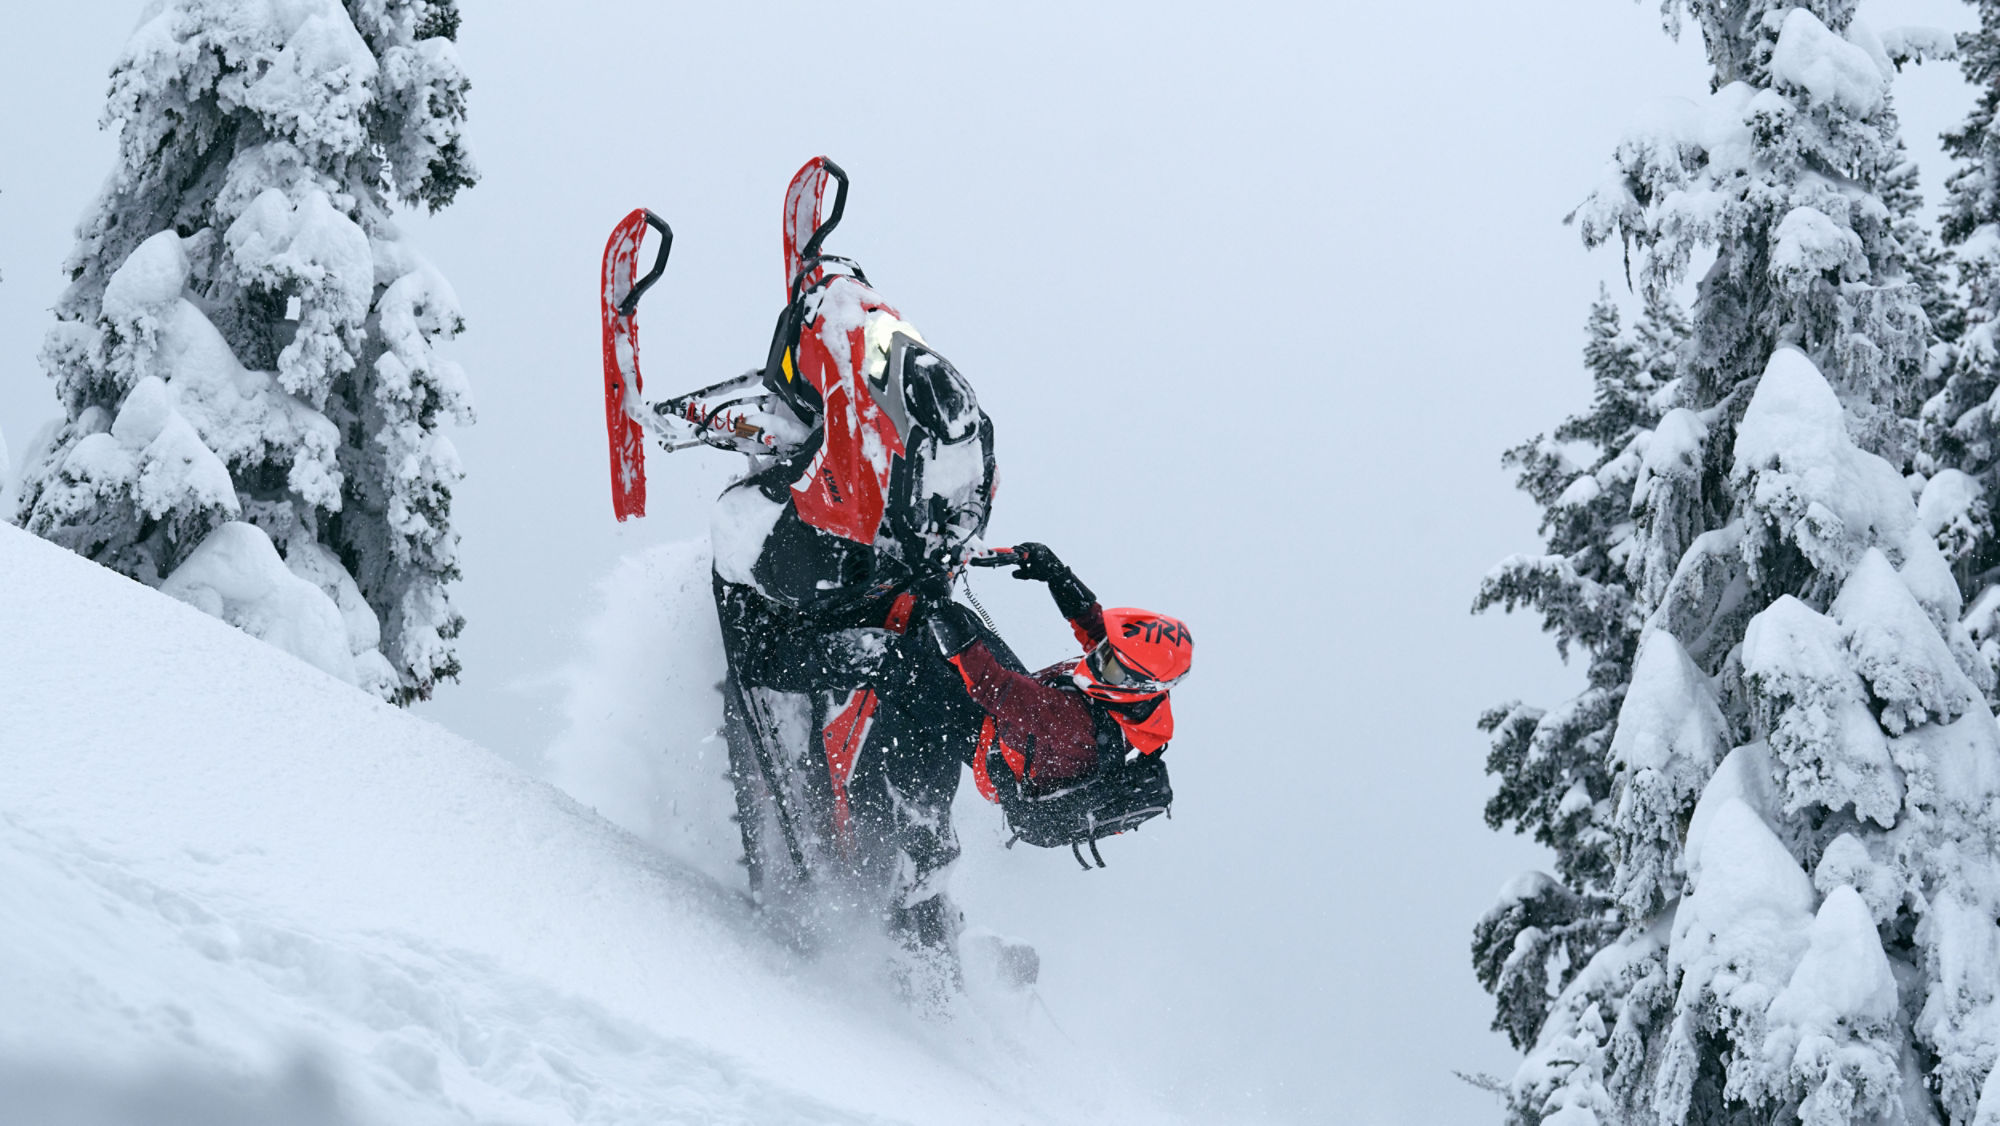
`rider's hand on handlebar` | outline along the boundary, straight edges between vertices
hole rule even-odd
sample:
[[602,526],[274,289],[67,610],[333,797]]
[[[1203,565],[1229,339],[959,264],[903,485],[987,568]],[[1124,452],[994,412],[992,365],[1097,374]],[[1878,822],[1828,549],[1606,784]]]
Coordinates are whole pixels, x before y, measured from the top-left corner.
[[1068,574],[1068,569],[1052,549],[1043,544],[1035,542],[1026,542],[1013,547],[1012,554],[1017,563],[1014,573],[1015,579],[1048,582],[1057,580]]

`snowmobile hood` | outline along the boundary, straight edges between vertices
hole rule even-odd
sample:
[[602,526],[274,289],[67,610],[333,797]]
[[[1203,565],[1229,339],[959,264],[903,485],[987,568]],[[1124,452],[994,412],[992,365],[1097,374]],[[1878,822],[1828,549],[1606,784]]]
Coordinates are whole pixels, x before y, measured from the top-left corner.
[[896,311],[860,281],[839,275],[812,296],[794,344],[785,347],[779,361],[781,386],[790,390],[795,409],[816,407],[817,421],[825,434],[819,449],[792,486],[801,518],[814,527],[860,544],[872,544],[882,524],[894,461],[906,457],[906,442],[895,418],[885,411],[861,374],[866,358],[866,325],[873,315],[896,318]]
[[[872,287],[856,264],[820,251],[825,236],[839,220],[845,196],[845,175],[822,156],[801,167],[787,194],[784,223],[788,290],[762,374],[763,383],[808,426],[821,430],[821,440],[790,486],[798,515],[810,527],[864,546],[889,545],[909,570],[959,557],[965,545],[984,531],[995,479],[991,425],[964,378]],[[828,187],[839,185],[830,211],[820,217]]]

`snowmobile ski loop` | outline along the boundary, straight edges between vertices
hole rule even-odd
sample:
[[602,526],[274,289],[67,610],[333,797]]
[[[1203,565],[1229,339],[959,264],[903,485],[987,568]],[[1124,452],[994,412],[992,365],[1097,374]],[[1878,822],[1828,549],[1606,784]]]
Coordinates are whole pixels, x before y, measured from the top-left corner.
[[629,318],[634,315],[640,298],[662,275],[669,259],[674,236],[671,227],[660,217],[648,209],[642,209],[644,222],[660,233],[662,242],[653,265],[646,275],[635,282],[628,293],[618,302],[617,309],[620,316]]
[[1077,860],[1082,869],[1087,872],[1092,871],[1092,865],[1084,859],[1081,853],[1079,841],[1072,841],[1071,844],[1073,855]]
[[[799,260],[809,261],[817,257],[826,236],[832,232],[842,218],[849,185],[848,177],[842,169],[828,158],[821,156],[816,162],[820,170],[836,184],[834,201],[825,219],[815,225],[807,242],[799,251]],[[824,195],[825,178],[819,178],[813,189],[815,208]],[[795,277],[792,284],[798,285]]]

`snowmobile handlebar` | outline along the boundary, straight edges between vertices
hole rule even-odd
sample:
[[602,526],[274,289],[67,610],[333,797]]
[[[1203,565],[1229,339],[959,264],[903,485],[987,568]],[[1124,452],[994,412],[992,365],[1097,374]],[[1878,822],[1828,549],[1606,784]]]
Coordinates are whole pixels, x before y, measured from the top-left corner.
[[643,293],[661,277],[668,261],[673,241],[673,233],[670,226],[660,217],[649,209],[644,210],[644,222],[659,232],[662,238],[660,249],[650,270],[635,283],[616,308],[619,315],[628,318],[634,315],[638,303]]
[[965,561],[971,566],[992,568],[1015,566],[1023,561],[1016,548],[994,548],[985,553],[971,556]]

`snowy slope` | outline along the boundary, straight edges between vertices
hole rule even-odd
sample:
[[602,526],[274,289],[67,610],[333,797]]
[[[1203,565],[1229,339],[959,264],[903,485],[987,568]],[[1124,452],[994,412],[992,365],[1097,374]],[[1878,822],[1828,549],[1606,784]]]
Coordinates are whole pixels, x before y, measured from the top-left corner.
[[[282,1104],[294,1121],[715,1122],[956,1122],[1096,1121],[1142,1108],[1049,1070],[988,1015],[921,1022],[867,983],[799,962],[760,935],[739,900],[474,745],[391,708],[194,610],[0,524],[0,951],[0,1106],[63,1106],[76,1121],[169,1088],[179,1097],[207,1082],[249,1121]],[[342,1093],[344,1110],[323,1105],[328,1082]]]

